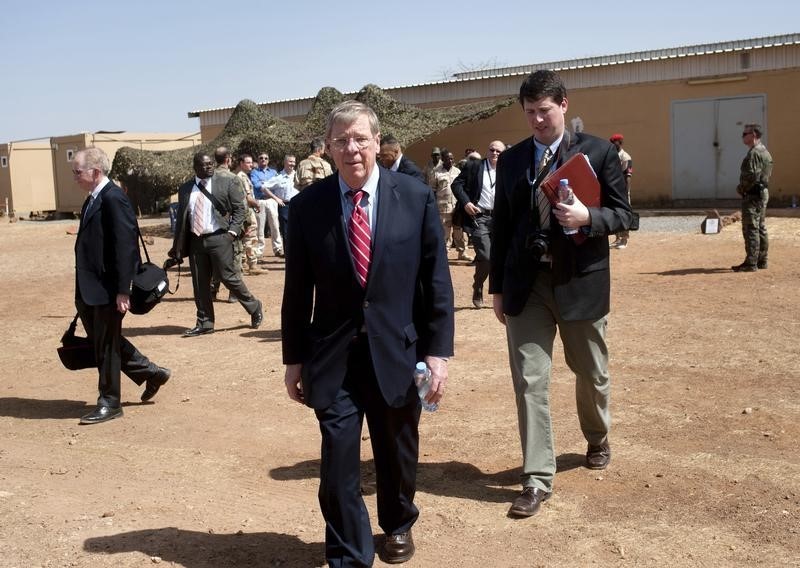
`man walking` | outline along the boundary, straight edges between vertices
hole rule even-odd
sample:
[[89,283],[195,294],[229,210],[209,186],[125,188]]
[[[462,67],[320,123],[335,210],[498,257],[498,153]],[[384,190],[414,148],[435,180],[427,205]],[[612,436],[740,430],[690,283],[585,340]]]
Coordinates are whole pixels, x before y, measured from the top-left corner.
[[215,317],[211,289],[212,274],[216,275],[251,316],[251,328],[258,328],[263,320],[262,303],[251,294],[234,266],[233,242],[241,232],[245,211],[244,195],[238,176],[214,173],[214,163],[208,155],[201,152],[194,155],[193,162],[195,177],[182,185],[178,191],[179,204],[174,241],[168,255],[175,259],[189,258],[197,316],[195,327],[184,332],[184,337],[193,337],[214,332]]
[[498,158],[505,149],[505,145],[500,141],[490,142],[486,160],[467,160],[465,167],[453,183],[453,191],[465,213],[464,224],[475,251],[475,266],[472,301],[475,308],[484,307],[484,284],[489,275],[490,265],[492,214],[494,208]]
[[[519,100],[533,136],[504,152],[498,160],[491,244],[490,288],[496,318],[506,326],[511,372],[516,398],[523,458],[521,494],[515,499],[508,513],[513,517],[531,517],[552,493],[556,464],[549,404],[549,390],[555,330],[559,330],[568,367],[575,373],[577,410],[581,429],[588,444],[585,465],[591,469],[606,469],[611,457],[609,434],[610,427],[608,353],[605,337],[610,298],[610,281],[608,235],[630,228],[634,217],[626,197],[625,185],[616,150],[608,141],[582,133],[572,134],[565,129],[565,115],[568,108],[567,91],[560,77],[553,71],[540,70],[527,76],[520,89]],[[554,210],[538,186],[546,174],[577,153],[585,154],[600,183],[600,206],[588,208],[576,198],[573,204],[559,203]],[[563,228],[579,229],[579,237],[565,235]]]
[[766,209],[769,197],[768,186],[773,166],[772,156],[761,141],[762,130],[760,124],[745,124],[742,134],[742,141],[749,149],[741,165],[740,180],[736,190],[742,198],[742,230],[745,244],[746,258],[741,264],[732,266],[732,270],[738,272],[753,272],[759,269],[766,269],[768,265],[768,237],[766,225]]
[[80,424],[96,424],[122,416],[120,375],[122,371],[138,385],[147,384],[140,400],[149,401],[170,378],[171,370],[157,366],[141,353],[122,335],[121,328],[123,318],[129,309],[134,276],[141,261],[138,242],[138,227],[133,209],[124,191],[109,180],[110,162],[103,150],[92,147],[76,152],[72,162],[72,172],[77,185],[89,194],[82,208],[79,230],[75,245],[76,279],[75,302],[78,313],[88,337],[92,341],[98,372],[98,396],[96,408],[80,419]]
[[326,526],[326,556],[329,567],[373,566],[374,548],[368,513],[362,498],[359,473],[362,420],[366,416],[376,468],[379,524],[386,535],[382,555],[388,564],[408,561],[415,551],[411,530],[419,514],[414,502],[418,456],[418,423],[421,407],[412,375],[416,361],[425,361],[432,372],[429,402],[441,401],[447,380],[447,359],[453,351],[453,293],[438,213],[431,189],[409,176],[393,173],[376,165],[380,136],[378,120],[373,110],[358,101],[345,101],[331,110],[326,127],[327,143],[339,173],[307,187],[291,201],[286,277],[282,313],[283,360],[286,365],[285,383],[290,398],[313,408],[320,426],[322,445],[319,499]]

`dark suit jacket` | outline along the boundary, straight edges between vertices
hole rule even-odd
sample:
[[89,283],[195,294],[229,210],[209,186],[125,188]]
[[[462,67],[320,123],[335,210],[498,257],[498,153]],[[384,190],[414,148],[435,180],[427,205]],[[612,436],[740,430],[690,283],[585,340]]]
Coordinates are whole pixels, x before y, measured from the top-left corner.
[[412,377],[414,364],[427,355],[450,356],[453,351],[453,293],[440,220],[433,194],[428,186],[408,176],[389,171],[380,167],[377,213],[372,238],[372,259],[366,290],[361,287],[355,275],[342,208],[338,175],[330,176],[306,188],[290,202],[285,281],[282,314],[283,359],[286,364],[302,363],[302,383],[306,404],[318,410],[329,406],[344,380],[353,339],[365,324],[377,381],[388,405],[399,407],[417,397]]
[[[486,159],[480,160],[467,160],[459,175],[451,184],[451,188],[458,202],[459,209],[463,210],[464,206],[470,202],[476,206],[479,202],[482,190],[484,172],[486,167]],[[465,213],[463,216],[463,226],[467,229],[472,229],[476,227],[473,217]]]
[[401,157],[397,172],[402,173],[409,175],[418,179],[424,183],[428,183],[427,182],[426,176],[414,162],[403,155]]
[[[222,216],[216,208],[212,206],[214,216],[221,229],[240,235],[245,216],[245,210],[244,193],[241,182],[237,176],[228,171],[216,171],[211,179],[211,193],[219,201],[226,211],[228,215]],[[178,196],[179,202],[173,246],[173,250],[181,258],[188,257],[189,241],[188,237],[191,230],[191,224],[188,216],[190,195],[195,185],[195,177],[192,178],[179,187]]]
[[133,209],[127,196],[121,188],[110,181],[100,192],[90,207],[84,206],[81,216],[80,228],[75,242],[76,268],[76,296],[79,294],[85,304],[92,306],[114,304],[117,294],[130,294],[132,290],[132,282],[140,262],[138,243],[137,223]]
[[[580,151],[587,155],[601,185],[601,207],[590,208],[591,224],[581,230],[589,237],[579,245],[564,235],[555,217],[551,216],[550,250],[553,260],[554,295],[561,315],[565,320],[598,319],[609,312],[610,283],[608,234],[629,229],[634,217],[628,201],[625,181],[615,147],[605,140],[582,133],[572,135],[566,130],[558,152],[558,165]],[[503,293],[503,306],[505,314],[518,315],[525,306],[539,265],[525,246],[526,235],[538,228],[531,225],[530,206],[530,187],[526,178],[526,170],[533,161],[533,138],[515,145],[500,156],[497,169],[498,173],[493,218],[490,283],[489,293]],[[536,214],[534,224],[540,223]]]

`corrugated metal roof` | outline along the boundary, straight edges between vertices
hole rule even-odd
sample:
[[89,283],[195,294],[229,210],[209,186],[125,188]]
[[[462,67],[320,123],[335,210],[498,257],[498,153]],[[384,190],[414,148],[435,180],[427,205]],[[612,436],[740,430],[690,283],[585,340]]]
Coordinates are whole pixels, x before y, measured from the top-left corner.
[[[670,48],[549,62],[518,66],[482,70],[453,74],[453,79],[388,87],[383,89],[390,94],[395,91],[424,87],[430,87],[496,78],[513,77],[541,69],[549,69],[557,71],[575,70],[655,61],[766,48],[795,45],[800,45],[800,33],[789,34]],[[287,105],[313,101],[316,96],[285,99],[258,103],[261,106]],[[201,113],[209,113],[223,111],[233,111],[233,106],[197,110],[188,112],[188,118],[199,117]],[[356,95],[356,92],[344,93],[344,95]]]
[[714,43],[626,53],[611,55],[550,62],[520,66],[507,67],[458,73],[453,75],[455,80],[465,79],[486,78],[527,73],[540,69],[550,69],[558,71],[612,65],[636,63],[648,61],[714,54],[725,53],[744,50],[800,44],[800,33]]

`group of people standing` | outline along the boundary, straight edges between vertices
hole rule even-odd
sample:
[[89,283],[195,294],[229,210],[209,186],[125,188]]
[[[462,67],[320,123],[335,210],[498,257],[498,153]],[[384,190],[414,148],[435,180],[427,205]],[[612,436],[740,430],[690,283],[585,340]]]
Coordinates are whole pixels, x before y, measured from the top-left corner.
[[[610,301],[609,236],[632,228],[635,219],[618,150],[609,140],[566,130],[567,90],[557,72],[542,70],[530,74],[520,86],[519,104],[532,136],[507,149],[501,141],[490,142],[486,158],[472,160],[457,169],[450,151],[441,150],[442,163],[428,176],[404,160],[396,140],[382,136],[375,111],[358,101],[343,101],[328,114],[324,139],[312,143],[312,155],[294,171],[294,156],[286,156],[282,173],[268,171],[269,155],[241,156],[236,176],[201,152],[193,157],[195,176],[180,187],[177,226],[170,257],[189,260],[197,309],[196,326],[183,334],[189,337],[214,332],[214,316],[210,280],[216,274],[250,314],[253,329],[262,324],[262,303],[250,293],[233,264],[233,241],[242,235],[248,209],[257,209],[255,239],[263,238],[264,212],[290,210],[282,225],[270,225],[275,255],[284,252],[274,241],[279,234],[287,243],[281,322],[284,381],[289,398],[314,409],[322,437],[319,500],[325,523],[325,550],[329,567],[372,566],[376,552],[368,512],[361,493],[360,463],[363,419],[367,420],[376,469],[378,522],[385,535],[378,554],[388,563],[404,563],[416,553],[412,530],[420,512],[414,503],[419,449],[420,400],[411,372],[423,360],[431,376],[425,402],[441,403],[448,385],[448,359],[454,355],[454,298],[446,246],[447,219],[458,201],[476,254],[472,303],[483,306],[486,279],[494,314],[505,330],[521,443],[521,490],[507,510],[511,518],[531,517],[553,493],[556,464],[549,398],[554,339],[559,332],[568,368],[575,374],[577,414],[586,445],[585,467],[604,470],[611,461],[609,356],[606,333]],[[76,305],[98,356],[100,396],[97,409],[81,421],[93,424],[120,416],[119,371],[146,387],[141,399],[150,400],[172,373],[148,360],[121,336],[121,321],[129,305],[131,282],[138,260],[134,212],[123,191],[107,179],[108,167],[92,149],[77,153],[72,173],[88,193],[77,242]],[[543,178],[577,153],[584,153],[600,184],[600,206],[588,207],[578,200],[550,205],[539,186]],[[336,176],[320,155],[326,148],[336,167]],[[446,200],[437,193],[446,186],[453,194]],[[755,266],[763,259],[747,250]],[[262,249],[250,242],[256,260]],[[751,126],[747,136],[761,134]],[[766,202],[764,186],[758,196]]]

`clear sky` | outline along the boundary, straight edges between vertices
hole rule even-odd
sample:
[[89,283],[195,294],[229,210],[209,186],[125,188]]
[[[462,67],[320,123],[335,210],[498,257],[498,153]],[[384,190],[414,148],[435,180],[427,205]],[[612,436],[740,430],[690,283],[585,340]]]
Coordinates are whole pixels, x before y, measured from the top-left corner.
[[438,2],[411,0],[392,2],[261,2],[212,2],[208,0],[83,0],[76,2],[2,0],[0,8],[0,142],[101,130],[160,132],[197,132],[200,120],[187,118],[188,111],[231,106],[246,98],[259,102],[314,96],[325,85],[350,93],[369,83],[387,87],[443,80],[448,74],[476,66],[511,66],[800,32],[800,0],[671,0],[628,2],[511,0],[506,2]]

